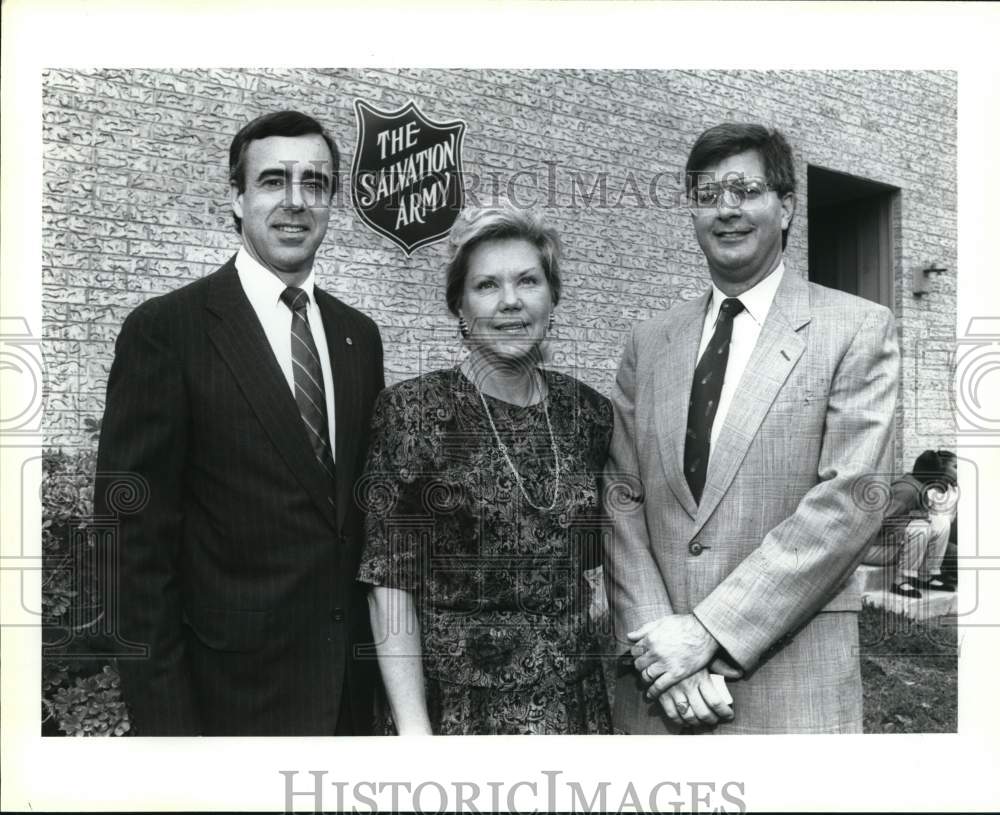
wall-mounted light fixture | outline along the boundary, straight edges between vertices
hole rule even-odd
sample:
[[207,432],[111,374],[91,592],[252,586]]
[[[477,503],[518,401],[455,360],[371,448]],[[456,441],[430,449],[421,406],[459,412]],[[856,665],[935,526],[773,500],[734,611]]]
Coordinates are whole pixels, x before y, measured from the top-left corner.
[[929,276],[932,274],[941,274],[948,270],[932,261],[927,261],[913,268],[912,277],[912,292],[914,296],[919,297],[925,294],[929,291]]

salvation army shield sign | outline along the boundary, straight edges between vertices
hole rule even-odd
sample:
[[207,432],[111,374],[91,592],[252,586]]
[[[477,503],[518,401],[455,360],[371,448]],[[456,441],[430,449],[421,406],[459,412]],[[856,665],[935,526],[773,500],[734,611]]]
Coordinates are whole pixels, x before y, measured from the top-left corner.
[[424,116],[412,101],[398,111],[384,112],[361,100],[355,100],[357,137],[352,169],[352,202],[361,220],[378,233],[393,241],[409,256],[418,248],[445,237],[464,206],[464,192],[462,166],[462,141],[466,127],[463,121],[434,122]]

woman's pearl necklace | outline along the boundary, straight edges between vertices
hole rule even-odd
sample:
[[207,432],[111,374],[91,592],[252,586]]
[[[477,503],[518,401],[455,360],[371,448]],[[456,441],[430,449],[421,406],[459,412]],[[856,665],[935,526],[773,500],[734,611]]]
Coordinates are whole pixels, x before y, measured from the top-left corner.
[[498,432],[485,397],[481,389],[473,383],[476,390],[479,395],[499,450],[506,461],[513,475],[524,500],[533,508],[540,511],[550,511],[555,508],[558,498],[560,483],[560,459],[551,424],[547,406],[547,398],[542,400],[542,405],[548,431],[554,459],[554,486],[551,503],[547,506],[540,506],[532,501],[525,489],[523,480]]

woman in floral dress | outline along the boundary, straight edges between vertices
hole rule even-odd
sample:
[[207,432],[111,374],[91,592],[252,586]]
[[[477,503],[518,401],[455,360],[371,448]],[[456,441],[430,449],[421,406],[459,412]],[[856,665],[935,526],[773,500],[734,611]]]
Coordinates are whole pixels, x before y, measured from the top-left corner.
[[590,618],[591,590],[583,571],[599,565],[603,533],[599,481],[613,427],[610,402],[574,378],[540,368],[541,345],[551,327],[560,292],[558,236],[535,215],[513,208],[465,212],[452,229],[446,297],[470,352],[458,367],[433,372],[386,389],[376,405],[367,471],[358,493],[368,513],[368,540],[358,579],[371,585],[370,609],[388,704],[384,726],[401,734],[570,734],[610,732],[610,716],[596,638]]

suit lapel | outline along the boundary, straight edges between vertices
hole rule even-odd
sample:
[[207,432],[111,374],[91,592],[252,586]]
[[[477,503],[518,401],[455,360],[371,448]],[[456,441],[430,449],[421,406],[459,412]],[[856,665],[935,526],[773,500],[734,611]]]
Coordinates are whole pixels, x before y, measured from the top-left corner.
[[773,402],[805,349],[805,341],[798,331],[810,321],[808,285],[787,267],[739,385],[710,459],[705,488],[696,516],[695,535],[713,513],[735,477],[736,473]]
[[355,344],[361,338],[352,336],[349,323],[337,300],[316,287],[316,299],[321,311],[334,380],[335,437],[334,450],[337,469],[337,508],[338,524],[342,527],[349,504],[354,500],[353,491],[354,482],[353,463],[356,459],[358,442],[366,428],[359,427],[361,389],[357,386],[362,380],[359,357]]
[[231,370],[243,393],[270,438],[289,467],[330,525],[337,530],[337,520],[330,501],[328,481],[312,450],[293,396],[260,323],[240,284],[235,267],[235,259],[231,259],[214,277],[206,306],[218,319],[212,321],[208,329],[209,337]]
[[698,508],[683,472],[683,455],[691,388],[705,315],[711,293],[709,292],[685,304],[679,309],[680,313],[667,327],[669,351],[654,367],[654,393],[657,434],[662,462],[669,486],[690,516],[694,518]]

